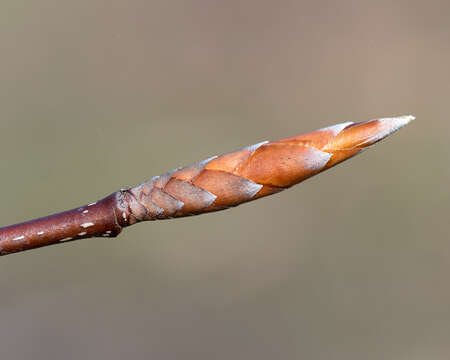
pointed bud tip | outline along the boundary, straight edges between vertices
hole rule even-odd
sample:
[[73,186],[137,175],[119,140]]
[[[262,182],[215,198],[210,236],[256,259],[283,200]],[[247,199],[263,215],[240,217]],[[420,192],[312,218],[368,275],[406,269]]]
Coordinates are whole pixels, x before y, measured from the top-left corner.
[[389,133],[392,133],[405,126],[412,121],[416,119],[415,116],[411,115],[405,115],[401,116],[388,118],[382,118],[378,120],[382,122],[382,123],[390,129]]
[[366,140],[364,143],[368,144],[372,144],[390,135],[406,125],[415,119],[415,117],[411,115],[405,115],[401,116],[388,118],[381,118],[376,120],[380,126],[377,134]]

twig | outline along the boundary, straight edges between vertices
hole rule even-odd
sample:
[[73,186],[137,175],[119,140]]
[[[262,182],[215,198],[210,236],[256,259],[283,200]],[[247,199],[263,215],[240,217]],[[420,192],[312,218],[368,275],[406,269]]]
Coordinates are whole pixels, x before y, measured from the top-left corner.
[[35,220],[0,228],[0,255],[4,255],[53,244],[94,237],[116,237],[123,228],[140,221],[164,219],[194,215],[225,209],[281,191],[337,164],[359,153],[409,123],[414,117],[409,115],[399,117],[378,119],[357,123],[344,123],[283,140],[259,143],[225,155],[210,158],[188,167],[176,169],[160,176],[155,177],[131,189],[123,189],[97,202],[71,210]]

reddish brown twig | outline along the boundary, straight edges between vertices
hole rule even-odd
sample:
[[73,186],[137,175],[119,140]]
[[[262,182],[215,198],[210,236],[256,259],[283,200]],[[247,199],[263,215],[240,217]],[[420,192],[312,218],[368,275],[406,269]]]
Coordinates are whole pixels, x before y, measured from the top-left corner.
[[355,155],[409,123],[415,117],[409,116],[378,119],[357,123],[344,123],[283,140],[259,143],[225,155],[210,158],[188,167],[176,169],[160,176],[155,177],[133,188],[119,191],[97,202],[58,214],[6,227],[0,228],[0,255],[12,253],[58,243],[92,237],[116,237],[124,227],[140,221],[164,219],[194,215],[220,210],[281,191],[337,164]]

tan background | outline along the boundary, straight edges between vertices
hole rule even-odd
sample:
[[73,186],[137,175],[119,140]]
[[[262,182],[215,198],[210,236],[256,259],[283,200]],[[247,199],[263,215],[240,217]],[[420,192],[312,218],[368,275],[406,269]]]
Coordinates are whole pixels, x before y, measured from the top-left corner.
[[450,1],[204,1],[4,0],[0,2],[0,123],[1,225],[6,225],[85,204],[127,185],[133,185],[172,168],[267,139],[283,138],[339,122],[413,113],[418,120],[372,150],[286,192],[224,212],[192,218],[141,224],[125,231],[119,239],[92,239],[0,258],[0,359],[371,359],[420,360],[448,359],[450,354],[450,249],[448,222],[450,206],[449,187]]

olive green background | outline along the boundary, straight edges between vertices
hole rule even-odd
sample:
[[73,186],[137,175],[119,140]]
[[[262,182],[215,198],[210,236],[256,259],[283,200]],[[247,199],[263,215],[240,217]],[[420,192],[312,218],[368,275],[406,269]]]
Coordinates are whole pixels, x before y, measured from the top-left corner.
[[0,359],[369,359],[422,360],[448,359],[450,354],[450,246],[448,226],[450,206],[449,187],[450,3],[446,1],[201,1],[3,0],[0,4],[0,122],[1,226],[82,205],[171,169],[267,139],[288,137],[336,123],[412,113],[417,120],[373,149],[288,191],[223,212],[190,218],[139,224],[124,231],[118,239],[89,239],[0,258]]

